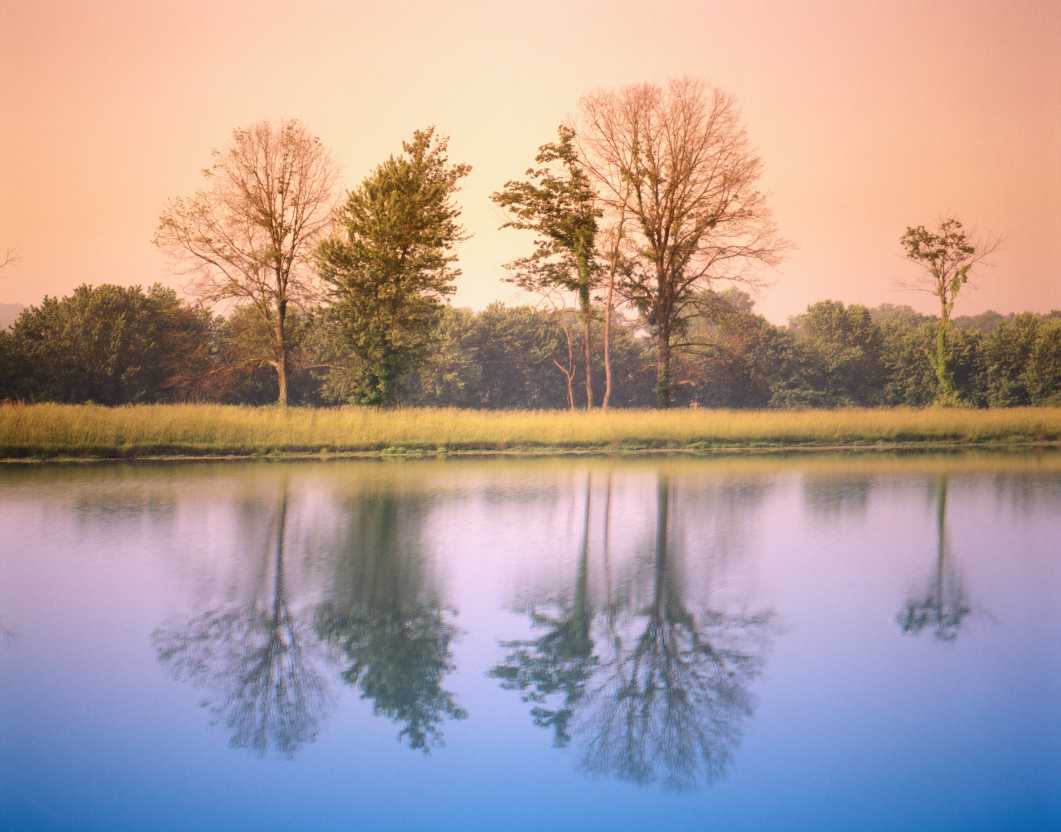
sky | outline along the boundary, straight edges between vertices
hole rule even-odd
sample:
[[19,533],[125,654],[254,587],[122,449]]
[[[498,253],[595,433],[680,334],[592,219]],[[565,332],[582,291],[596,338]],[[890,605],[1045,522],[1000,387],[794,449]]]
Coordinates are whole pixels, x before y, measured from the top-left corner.
[[532,240],[522,232],[498,229],[506,218],[488,196],[527,168],[539,145],[554,138],[557,123],[577,115],[580,97],[594,90],[690,75],[733,94],[741,106],[744,124],[766,167],[761,183],[781,232],[794,246],[756,294],[757,309],[778,324],[822,298],[865,304],[905,303],[931,313],[932,299],[898,287],[916,273],[897,243],[905,228],[953,214],[981,233],[1003,236],[1003,244],[958,303],[958,314],[1061,308],[1061,4],[1055,0],[888,2],[532,2],[205,2],[0,0],[0,100],[6,113],[0,133],[0,253],[15,248],[20,260],[0,272],[0,302],[31,304],[86,283],[188,285],[188,278],[150,242],[166,200],[199,190],[212,149],[226,146],[233,128],[266,119],[298,118],[332,150],[346,188],[353,187],[418,128],[431,125],[450,138],[450,158],[474,166],[459,196],[469,240],[462,242],[455,304],[480,308],[492,301],[533,302],[533,298],[504,282],[504,263],[529,252]]

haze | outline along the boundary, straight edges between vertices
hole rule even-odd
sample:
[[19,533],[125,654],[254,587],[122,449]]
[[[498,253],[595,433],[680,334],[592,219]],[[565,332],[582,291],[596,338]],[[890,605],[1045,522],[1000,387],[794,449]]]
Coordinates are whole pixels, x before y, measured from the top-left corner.
[[824,298],[874,305],[891,301],[934,312],[930,298],[900,291],[894,284],[916,267],[903,261],[897,241],[905,227],[953,213],[975,228],[1003,235],[1004,243],[957,312],[1047,310],[1061,305],[1061,6],[1057,2],[973,3],[631,3],[435,4],[337,3],[25,3],[1,0],[0,23],[5,125],[0,134],[0,252],[14,247],[21,259],[0,274],[0,302],[36,303],[46,294],[63,295],[80,283],[187,283],[149,242],[165,200],[197,190],[212,149],[226,145],[232,128],[264,119],[299,117],[331,150],[352,187],[417,128],[432,124],[451,137],[451,158],[474,166],[460,197],[471,239],[463,244],[456,305],[482,307],[494,299],[530,303],[533,298],[502,282],[503,263],[529,251],[530,239],[499,227],[505,219],[488,195],[528,167],[536,150],[592,89],[690,75],[734,93],[766,167],[764,185],[781,232],[797,246],[757,296],[759,310],[776,323]]

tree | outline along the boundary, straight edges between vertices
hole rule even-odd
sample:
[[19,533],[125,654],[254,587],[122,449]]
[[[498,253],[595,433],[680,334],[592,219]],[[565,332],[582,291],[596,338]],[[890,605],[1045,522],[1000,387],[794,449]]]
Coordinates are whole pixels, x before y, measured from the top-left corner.
[[697,292],[718,278],[751,282],[750,268],[758,264],[778,264],[785,245],[778,237],[763,195],[756,187],[763,165],[752,149],[733,97],[691,79],[672,81],[666,88],[645,84],[592,94],[582,101],[584,127],[580,130],[588,165],[603,185],[606,200],[628,220],[636,258],[617,284],[618,292],[637,309],[656,339],[656,404],[666,408],[671,402],[670,358],[696,312]]
[[445,685],[447,676],[455,669],[453,646],[461,634],[454,621],[457,612],[444,605],[439,589],[434,586],[417,533],[425,514],[425,502],[418,497],[388,491],[367,493],[345,507],[350,521],[348,537],[337,551],[335,579],[331,582],[329,596],[316,610],[315,627],[318,636],[334,649],[334,654],[344,667],[340,678],[360,692],[362,698],[372,703],[374,713],[400,725],[399,740],[424,753],[443,744],[445,722],[465,719],[468,715]]
[[110,405],[169,400],[183,397],[187,375],[207,372],[210,322],[204,313],[181,303],[173,290],[156,284],[145,292],[140,286],[124,287],[105,284],[100,286],[81,285],[65,298],[45,297],[40,305],[23,311],[12,327],[9,346],[17,373],[11,393],[28,399],[68,402],[90,401]]
[[884,367],[882,362],[883,340],[880,329],[866,307],[855,304],[847,306],[837,301],[822,301],[811,305],[791,322],[797,337],[812,353],[821,372],[824,389],[820,391],[828,397],[828,404],[834,406],[870,406],[878,404],[884,382]]
[[961,289],[968,283],[971,269],[996,250],[1000,244],[999,238],[976,240],[971,239],[958,219],[949,217],[941,220],[937,232],[931,232],[922,225],[907,228],[900,240],[906,257],[921,266],[922,272],[914,281],[901,284],[906,288],[927,293],[936,298],[940,307],[940,316],[937,322],[935,347],[929,358],[938,382],[938,401],[943,404],[957,404],[960,400],[954,378],[951,349],[948,343],[954,306]]
[[453,247],[467,236],[458,221],[461,212],[453,197],[471,166],[450,163],[447,155],[448,139],[435,137],[434,128],[416,131],[410,142],[403,142],[403,154],[386,160],[350,194],[336,216],[339,234],[322,241],[317,257],[320,274],[330,290],[333,316],[342,330],[346,347],[354,354],[357,379],[353,397],[364,403],[390,405],[397,401],[400,380],[421,363],[431,347],[445,300],[454,290],[453,281],[459,274]]
[[987,402],[992,407],[1025,406],[1032,403],[1032,396],[1028,386],[1030,363],[1044,322],[1034,313],[1024,313],[1004,320],[984,338],[983,349],[985,366],[984,371]]
[[[536,638],[501,643],[510,652],[490,673],[506,689],[519,691],[536,725],[552,730],[554,744],[560,747],[578,739],[582,768],[591,773],[611,775],[640,784],[658,782],[670,789],[684,789],[721,777],[739,743],[743,723],[755,710],[749,686],[761,672],[773,632],[773,611],[752,612],[688,597],[692,583],[682,577],[681,535],[673,535],[674,490],[668,477],[662,474],[657,484],[656,525],[652,539],[639,546],[646,556],[631,584],[598,605],[590,603],[589,554],[590,503],[587,484],[582,540],[573,589],[529,609],[532,628],[545,631]],[[609,561],[607,532],[602,545],[604,562]],[[605,502],[604,526],[607,530],[609,503]]]
[[0,258],[0,270],[18,261],[19,258],[15,250],[9,248]]
[[285,551],[291,536],[287,528],[288,490],[284,479],[271,517],[262,518],[260,504],[251,509],[253,528],[247,529],[247,540],[264,531],[266,544],[260,575],[272,578],[263,582],[262,593],[245,604],[232,604],[203,612],[175,625],[157,628],[151,638],[161,664],[168,666],[177,681],[186,681],[205,691],[203,703],[231,734],[229,743],[236,748],[250,748],[262,757],[272,747],[288,759],[318,736],[320,724],[331,708],[331,696],[323,669],[327,659],[318,648],[313,633],[293,609],[285,577]]
[[903,634],[917,635],[929,627],[938,640],[952,641],[957,638],[964,621],[971,611],[960,576],[949,559],[946,537],[946,517],[948,477],[944,475],[938,478],[935,490],[936,516],[936,562],[933,577],[926,590],[908,599],[897,617],[897,621]]
[[1039,405],[1061,405],[1061,318],[1054,317],[1045,319],[1039,328],[1038,335],[1027,364],[1022,375],[1032,403]]
[[558,129],[558,142],[542,144],[535,159],[539,167],[527,169],[525,181],[509,180],[501,191],[492,194],[491,199],[507,210],[513,218],[501,226],[534,231],[537,235],[534,254],[508,265],[516,270],[514,281],[523,288],[537,292],[559,289],[576,292],[578,299],[581,326],[586,408],[591,409],[594,405],[591,338],[592,309],[591,293],[598,276],[594,250],[598,218],[601,213],[588,175],[580,161],[572,128],[562,125]]
[[276,369],[279,405],[286,406],[288,397],[288,366],[290,343],[287,325],[289,306],[302,304],[316,295],[308,257],[330,218],[336,169],[325,147],[294,119],[275,125],[265,122],[234,130],[231,147],[213,153],[213,164],[203,172],[210,186],[191,197],[172,200],[161,215],[153,243],[189,265],[198,275],[196,290],[201,300],[211,303],[231,301],[252,306],[270,334],[267,350],[259,359]]

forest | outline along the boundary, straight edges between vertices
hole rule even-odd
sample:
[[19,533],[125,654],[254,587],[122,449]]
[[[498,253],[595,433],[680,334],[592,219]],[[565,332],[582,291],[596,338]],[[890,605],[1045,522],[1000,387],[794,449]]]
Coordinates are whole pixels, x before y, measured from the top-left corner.
[[[214,314],[180,299],[174,290],[157,285],[149,287],[81,286],[65,298],[50,298],[22,312],[8,330],[0,332],[0,400],[118,405],[137,403],[198,402],[263,405],[277,401],[277,374],[259,359],[265,334],[249,308],[238,308],[226,315]],[[813,304],[783,327],[774,325],[756,313],[749,294],[733,289],[707,292],[698,300],[704,312],[689,324],[699,344],[676,352],[672,372],[674,405],[728,408],[783,408],[930,405],[937,395],[937,380],[927,356],[933,348],[937,321],[906,306],[885,305],[870,309],[831,300]],[[431,351],[401,380],[393,396],[400,405],[498,409],[553,409],[585,406],[583,365],[576,360],[576,312],[497,303],[481,311],[446,307],[440,314]],[[963,400],[978,408],[1061,404],[1061,313],[1004,315],[991,312],[954,319],[954,381]],[[292,404],[330,406],[359,400],[357,365],[329,363],[329,351],[338,334],[325,308],[289,312],[291,340],[289,392]],[[655,346],[638,321],[616,315],[612,332],[613,407],[650,407],[655,403]],[[591,364],[596,390],[603,388],[603,358],[594,354]],[[596,308],[590,337],[600,338],[601,316]]]
[[966,228],[956,216],[941,216],[935,229],[913,224],[895,238],[907,261],[904,288],[929,295],[939,314],[928,317],[905,305],[864,306],[823,299],[779,327],[756,313],[753,298],[793,245],[779,234],[760,184],[763,164],[744,129],[736,101],[726,93],[689,78],[591,93],[582,99],[578,118],[558,126],[555,138],[540,145],[530,167],[490,195],[512,232],[521,234],[527,249],[493,278],[519,286],[533,300],[523,305],[493,304],[482,310],[455,308],[450,302],[460,275],[456,247],[469,237],[457,195],[472,166],[450,160],[448,139],[431,127],[418,130],[353,188],[343,192],[329,150],[298,121],[263,122],[233,131],[231,146],[214,152],[203,191],[170,200],[161,211],[153,243],[192,279],[183,295],[163,286],[85,285],[24,310],[0,336],[0,401],[117,404],[172,402],[537,409],[684,407],[759,409],[915,406],[1007,407],[1061,404],[1061,312],[960,316],[956,302],[1004,240]]

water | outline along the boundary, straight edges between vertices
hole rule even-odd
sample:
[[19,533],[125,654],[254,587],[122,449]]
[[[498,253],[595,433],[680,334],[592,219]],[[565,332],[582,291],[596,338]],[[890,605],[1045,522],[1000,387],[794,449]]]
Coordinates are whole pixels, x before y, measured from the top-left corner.
[[1006,830],[1061,828],[1061,457],[882,457],[205,464],[2,468],[0,480],[0,830],[452,829],[457,830],[835,829]]

